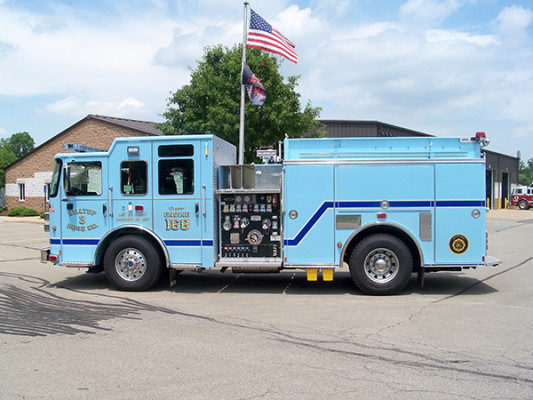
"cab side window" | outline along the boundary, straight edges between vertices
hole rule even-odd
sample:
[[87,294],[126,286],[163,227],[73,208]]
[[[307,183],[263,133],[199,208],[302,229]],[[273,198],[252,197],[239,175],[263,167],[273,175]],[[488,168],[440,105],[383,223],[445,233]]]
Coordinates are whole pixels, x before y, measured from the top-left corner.
[[68,164],[69,170],[69,174],[64,176],[64,183],[65,191],[68,195],[75,196],[98,196],[102,194],[102,169],[101,162],[71,162]]
[[124,195],[141,195],[147,193],[147,163],[144,161],[123,161],[121,164],[120,175],[121,173],[121,193]]
[[189,195],[194,193],[194,161],[191,157],[193,156],[194,148],[192,145],[165,145],[159,147],[158,152],[159,157],[166,157],[159,160],[158,166],[159,190],[159,195]]

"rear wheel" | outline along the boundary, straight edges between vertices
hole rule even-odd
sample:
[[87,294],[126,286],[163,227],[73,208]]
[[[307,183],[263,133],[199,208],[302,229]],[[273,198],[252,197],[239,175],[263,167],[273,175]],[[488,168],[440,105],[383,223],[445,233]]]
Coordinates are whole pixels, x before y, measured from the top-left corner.
[[522,210],[527,210],[529,207],[529,203],[525,200],[521,200],[518,204],[518,208]]
[[364,239],[354,248],[349,261],[350,271],[352,279],[359,289],[368,294],[379,295],[384,295],[395,294],[401,291],[409,281],[413,268],[413,263],[412,256],[407,246],[399,238],[386,234],[375,234]]
[[104,259],[104,270],[109,281],[120,290],[139,291],[147,290],[156,284],[160,277],[162,270],[162,265],[160,256],[156,249],[147,241],[135,235],[126,235],[118,238],[110,245],[105,254]]

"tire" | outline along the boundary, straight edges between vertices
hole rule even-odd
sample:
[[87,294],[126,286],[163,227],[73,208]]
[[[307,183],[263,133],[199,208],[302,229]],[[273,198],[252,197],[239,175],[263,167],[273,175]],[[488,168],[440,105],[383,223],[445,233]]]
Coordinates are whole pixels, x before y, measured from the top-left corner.
[[352,279],[358,288],[366,294],[377,295],[385,295],[396,294],[404,288],[410,279],[413,268],[413,260],[412,255],[405,243],[396,237],[388,234],[376,234],[363,239],[354,249],[350,257],[349,264]]
[[148,290],[156,284],[161,276],[162,268],[161,258],[157,250],[147,241],[135,235],[126,235],[118,238],[109,246],[104,256],[104,269],[107,277],[111,284],[120,290],[133,291],[141,291]]
[[518,209],[523,210],[528,210],[529,206],[529,205],[528,201],[524,200],[521,200],[518,204]]

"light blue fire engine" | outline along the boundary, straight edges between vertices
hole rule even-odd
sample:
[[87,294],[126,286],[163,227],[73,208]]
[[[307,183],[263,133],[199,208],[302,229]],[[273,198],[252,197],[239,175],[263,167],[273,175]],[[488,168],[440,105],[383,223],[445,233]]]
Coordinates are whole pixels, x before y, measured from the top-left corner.
[[233,272],[277,272],[288,269],[306,269],[308,280],[316,280],[320,270],[324,280],[332,280],[334,269],[349,270],[354,282],[363,292],[371,294],[393,294],[403,289],[414,271],[422,278],[424,272],[493,265],[500,261],[486,256],[485,201],[485,161],[480,148],[489,141],[479,133],[475,138],[379,138],[285,139],[283,161],[272,151],[260,151],[267,163],[254,165],[235,165],[236,147],[215,136],[205,135],[116,139],[108,152],[74,145],[66,147],[81,152],[57,154],[49,198],[50,247],[42,250],[42,260],[69,267],[87,268],[91,272],[104,271],[113,286],[125,290],[147,290],[158,281],[163,268],[169,268],[173,280],[177,271],[231,268]]

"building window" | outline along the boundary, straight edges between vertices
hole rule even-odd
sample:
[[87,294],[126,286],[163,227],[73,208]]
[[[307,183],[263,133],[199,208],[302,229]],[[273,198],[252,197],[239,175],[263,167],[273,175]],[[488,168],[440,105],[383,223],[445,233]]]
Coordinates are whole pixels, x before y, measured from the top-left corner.
[[23,183],[19,184],[18,183],[19,191],[19,201],[25,201],[25,184]]

